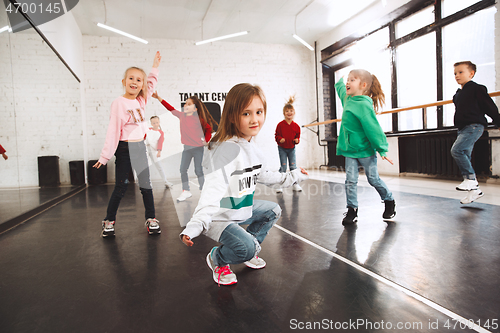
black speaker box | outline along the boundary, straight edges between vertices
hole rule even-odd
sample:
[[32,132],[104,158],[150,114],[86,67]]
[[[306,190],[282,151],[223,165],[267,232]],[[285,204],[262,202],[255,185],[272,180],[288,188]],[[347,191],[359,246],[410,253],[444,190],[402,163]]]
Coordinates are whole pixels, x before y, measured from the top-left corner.
[[59,162],[59,156],[38,156],[38,170],[39,186],[43,187],[58,186],[60,185]]
[[84,162],[83,160],[80,160],[76,161],[70,161],[69,164],[70,173],[71,185],[81,185],[85,183],[84,166]]
[[102,165],[99,169],[93,168],[93,165],[97,163],[99,161],[97,160],[89,160],[88,163],[87,167],[88,179],[88,183],[91,185],[98,185],[107,183],[107,165]]

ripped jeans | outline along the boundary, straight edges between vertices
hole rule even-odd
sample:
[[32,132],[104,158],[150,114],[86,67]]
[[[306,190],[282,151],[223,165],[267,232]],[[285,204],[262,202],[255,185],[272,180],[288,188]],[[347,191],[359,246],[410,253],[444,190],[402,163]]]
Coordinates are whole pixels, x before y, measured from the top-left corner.
[[[272,227],[281,216],[281,207],[276,203],[263,200],[254,200],[252,211],[252,217],[243,222],[230,224],[225,228],[218,241],[222,244],[217,248],[214,254],[214,261],[217,266],[221,267],[230,264],[240,264],[253,258],[260,250],[260,245],[263,241]],[[241,225],[248,225],[247,229],[242,228]]]
[[288,158],[288,162],[290,171],[291,171],[297,168],[296,163],[296,159],[295,148],[289,148],[289,149],[278,146],[280,161],[281,166],[279,171],[282,173],[285,173],[287,169],[287,160]]

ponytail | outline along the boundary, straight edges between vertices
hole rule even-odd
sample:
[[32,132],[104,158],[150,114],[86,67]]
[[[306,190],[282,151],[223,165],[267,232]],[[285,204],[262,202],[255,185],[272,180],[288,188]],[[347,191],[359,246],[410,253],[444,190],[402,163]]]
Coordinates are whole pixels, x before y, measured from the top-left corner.
[[294,109],[293,103],[295,102],[295,95],[291,95],[288,100],[285,104],[283,108],[283,114],[285,114],[286,110],[290,110],[289,109],[295,110]]
[[377,113],[378,109],[382,107],[385,103],[385,94],[384,94],[380,83],[376,76],[372,74],[371,76],[372,78],[372,83],[368,91],[368,96],[372,98],[375,112]]

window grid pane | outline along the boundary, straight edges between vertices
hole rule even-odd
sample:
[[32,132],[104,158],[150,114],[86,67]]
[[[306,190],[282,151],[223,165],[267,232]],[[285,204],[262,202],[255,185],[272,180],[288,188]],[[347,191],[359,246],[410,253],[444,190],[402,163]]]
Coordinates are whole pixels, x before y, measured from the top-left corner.
[[[452,98],[455,93],[460,87],[456,82],[454,78],[454,68],[453,64],[457,62],[471,60],[477,67],[477,72],[473,79],[474,81],[487,87],[489,92],[495,91],[495,77],[494,40],[495,24],[494,19],[496,11],[495,6],[481,11],[444,27],[443,32],[443,79],[444,99],[448,100]],[[454,126],[453,120],[455,109],[453,104],[444,105],[443,120],[444,126]]]
[[396,38],[400,38],[409,34],[425,26],[434,22],[435,21],[434,10],[434,6],[430,6],[396,23],[395,27],[396,29]]
[[[399,107],[405,107],[435,102],[437,98],[436,46],[436,33],[430,33],[401,45],[397,49],[398,103]],[[398,125],[400,131],[423,129],[422,110],[401,111],[398,115]]]
[[442,18],[444,18],[453,14],[474,4],[480,1],[477,0],[441,0],[442,7],[441,12],[442,10]]

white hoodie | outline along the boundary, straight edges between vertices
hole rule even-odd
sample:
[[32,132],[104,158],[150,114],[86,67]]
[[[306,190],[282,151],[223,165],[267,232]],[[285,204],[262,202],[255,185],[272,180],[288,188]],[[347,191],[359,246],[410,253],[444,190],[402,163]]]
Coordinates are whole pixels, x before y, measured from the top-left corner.
[[308,178],[299,168],[283,174],[278,171],[270,171],[266,165],[264,156],[254,142],[253,137],[250,142],[236,136],[217,145],[205,153],[203,164],[203,169],[205,177],[205,181],[199,202],[190,221],[180,236],[187,235],[192,239],[203,233],[217,242],[225,228],[232,223],[243,222],[252,216],[253,197],[257,183],[268,185],[276,185],[280,187],[288,187]]

